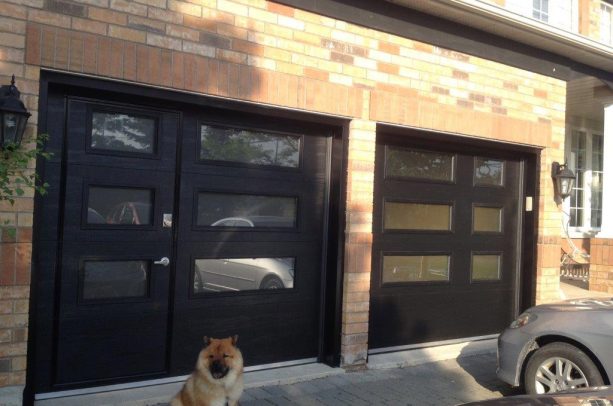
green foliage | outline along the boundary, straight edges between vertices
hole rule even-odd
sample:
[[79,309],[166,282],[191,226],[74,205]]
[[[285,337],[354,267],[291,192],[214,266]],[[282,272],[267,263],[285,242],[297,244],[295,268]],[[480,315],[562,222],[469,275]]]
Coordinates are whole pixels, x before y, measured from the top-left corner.
[[52,155],[44,151],[43,146],[49,136],[41,134],[31,139],[25,139],[21,145],[8,145],[0,150],[0,201],[9,201],[12,206],[15,202],[14,198],[19,197],[24,195],[26,189],[33,188],[35,192],[45,196],[49,185],[46,182],[42,183],[38,174],[33,170],[28,168],[28,163],[39,157],[49,159]]

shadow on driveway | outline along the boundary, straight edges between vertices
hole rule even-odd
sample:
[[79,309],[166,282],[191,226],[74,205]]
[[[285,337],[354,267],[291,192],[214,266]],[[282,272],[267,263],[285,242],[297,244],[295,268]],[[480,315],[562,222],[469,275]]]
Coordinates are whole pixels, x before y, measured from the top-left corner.
[[470,342],[462,351],[457,360],[457,364],[465,371],[480,385],[487,390],[498,393],[503,396],[510,396],[523,394],[522,388],[515,388],[500,380],[496,375],[497,364],[496,359],[496,354],[492,352],[488,354],[474,356],[474,352],[470,348],[476,344]]

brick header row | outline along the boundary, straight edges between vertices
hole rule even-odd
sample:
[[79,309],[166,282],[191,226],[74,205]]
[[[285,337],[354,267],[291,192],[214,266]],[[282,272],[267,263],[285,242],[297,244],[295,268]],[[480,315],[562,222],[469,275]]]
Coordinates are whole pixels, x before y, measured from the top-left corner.
[[368,118],[375,121],[408,125],[511,142],[538,145],[544,147],[551,145],[551,122],[533,122],[490,112],[477,111],[468,105],[441,105],[436,99],[407,88],[389,86],[384,90],[368,90],[355,86],[345,86],[314,78],[283,73],[191,53],[160,48],[114,38],[31,23],[27,23],[25,60],[27,64],[124,80],[175,89],[233,98],[354,118]]
[[173,51],[102,36],[28,23],[26,41],[26,64],[88,74],[175,89],[278,105],[343,116],[359,116],[362,111],[363,90],[292,75],[276,72],[179,51]]

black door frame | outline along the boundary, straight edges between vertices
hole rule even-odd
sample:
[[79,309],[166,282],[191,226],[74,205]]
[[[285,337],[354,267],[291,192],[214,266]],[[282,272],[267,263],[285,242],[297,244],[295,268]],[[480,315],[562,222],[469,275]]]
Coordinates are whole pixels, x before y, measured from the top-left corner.
[[520,230],[517,243],[520,248],[519,253],[518,270],[515,283],[517,288],[514,294],[515,301],[514,305],[516,315],[530,307],[535,305],[536,293],[536,256],[538,228],[539,186],[541,154],[542,148],[527,145],[515,144],[497,140],[465,136],[461,134],[445,132],[408,126],[399,126],[387,124],[377,124],[377,138],[384,136],[399,140],[410,138],[432,145],[435,149],[437,144],[447,143],[459,145],[467,149],[482,150],[488,146],[499,149],[503,146],[505,151],[513,152],[518,154],[523,172],[523,179],[520,179],[519,186],[523,196],[532,198],[532,211],[526,211],[525,202],[521,202],[523,216],[519,219],[520,223]]
[[191,93],[185,93],[153,87],[41,69],[39,97],[39,133],[46,133],[49,128],[62,128],[62,136],[50,138],[45,149],[55,155],[48,161],[38,159],[37,169],[45,180],[51,184],[48,196],[35,196],[31,276],[28,351],[24,404],[32,404],[36,393],[57,391],[52,381],[53,355],[58,333],[53,329],[57,313],[60,284],[58,277],[64,191],[66,121],[58,112],[65,110],[65,95],[89,96],[101,100],[128,102],[137,98],[140,104],[181,112],[184,108],[218,109],[252,114],[272,119],[281,118],[321,127],[332,140],[329,158],[330,168],[327,191],[328,202],[325,218],[325,231],[322,258],[322,271],[319,346],[318,361],[337,367],[340,362],[340,348],[342,297],[346,186],[345,177],[349,120],[253,103]]

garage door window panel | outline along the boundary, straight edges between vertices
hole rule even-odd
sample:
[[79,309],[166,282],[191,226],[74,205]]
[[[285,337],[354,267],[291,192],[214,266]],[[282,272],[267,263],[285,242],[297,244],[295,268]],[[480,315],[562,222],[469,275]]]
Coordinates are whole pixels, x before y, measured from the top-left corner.
[[197,196],[196,226],[210,228],[236,228],[246,231],[252,229],[269,228],[295,229],[297,225],[298,197],[293,196],[283,196],[239,194],[208,192],[199,192]]
[[192,277],[193,281],[193,294],[199,294],[264,290],[269,292],[275,290],[285,290],[294,288],[294,272],[296,260],[292,257],[250,257],[246,258],[232,258],[198,259],[194,260]]
[[502,277],[502,253],[478,252],[480,253],[473,253],[471,263],[471,281],[475,282],[492,281],[499,281]]
[[450,279],[450,272],[451,256],[447,253],[429,253],[419,254],[409,253],[404,255],[400,254],[383,254],[382,267],[382,285],[387,285],[392,284],[433,282],[448,283]]
[[503,207],[490,207],[482,205],[473,205],[473,233],[489,233],[500,234],[503,230]]
[[95,106],[88,109],[90,128],[87,147],[88,152],[109,154],[113,155],[142,156],[157,157],[158,131],[158,116],[150,115],[135,111],[119,110]]
[[287,169],[300,169],[303,141],[303,137],[299,135],[279,133],[211,124],[201,124],[200,129],[200,145],[199,160],[204,161],[213,161],[219,163],[275,167]]
[[154,190],[146,188],[117,187],[89,185],[87,191],[87,210],[83,215],[84,221],[89,227],[122,228],[144,227],[153,226]]
[[390,201],[385,201],[384,206],[384,231],[415,231],[438,232],[448,232],[452,231],[452,221],[453,205],[449,203],[398,202]]
[[83,303],[106,301],[111,302],[123,301],[127,299],[149,298],[150,262],[141,260],[86,260],[81,263],[80,300]]
[[406,179],[450,183],[454,182],[455,178],[455,156],[451,154],[391,146],[385,146],[385,179]]
[[497,187],[504,187],[504,161],[483,157],[475,157],[474,164],[474,186]]

